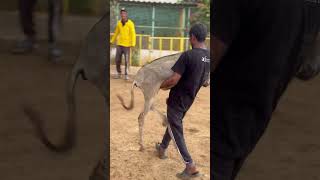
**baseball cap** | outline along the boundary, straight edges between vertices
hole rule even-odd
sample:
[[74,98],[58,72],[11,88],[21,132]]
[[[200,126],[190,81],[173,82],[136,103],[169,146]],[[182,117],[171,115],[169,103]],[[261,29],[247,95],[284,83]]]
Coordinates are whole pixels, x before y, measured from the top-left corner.
[[127,12],[125,8],[124,7],[120,9],[120,12],[124,11]]

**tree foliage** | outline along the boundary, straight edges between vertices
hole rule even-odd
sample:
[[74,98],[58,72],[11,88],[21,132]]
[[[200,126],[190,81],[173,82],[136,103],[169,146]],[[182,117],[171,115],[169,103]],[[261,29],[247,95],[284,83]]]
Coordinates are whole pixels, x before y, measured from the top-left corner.
[[[118,8],[117,10],[118,6],[119,0],[110,0],[110,28],[114,28],[116,26],[117,20],[117,16],[119,12]],[[115,29],[111,29],[112,32]]]
[[[208,32],[210,32],[210,0],[196,0],[197,6],[192,12],[190,20],[190,24],[192,25],[196,23],[202,23],[206,25],[208,29]],[[189,2],[191,1],[189,0],[184,0]]]

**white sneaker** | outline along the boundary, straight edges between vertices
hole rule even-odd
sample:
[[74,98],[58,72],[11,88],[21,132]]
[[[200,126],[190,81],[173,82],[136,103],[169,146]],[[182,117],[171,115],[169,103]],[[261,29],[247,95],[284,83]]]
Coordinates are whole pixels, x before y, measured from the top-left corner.
[[114,77],[114,79],[120,79],[121,78],[121,74],[116,74]]
[[129,76],[127,75],[125,75],[125,80],[129,80]]

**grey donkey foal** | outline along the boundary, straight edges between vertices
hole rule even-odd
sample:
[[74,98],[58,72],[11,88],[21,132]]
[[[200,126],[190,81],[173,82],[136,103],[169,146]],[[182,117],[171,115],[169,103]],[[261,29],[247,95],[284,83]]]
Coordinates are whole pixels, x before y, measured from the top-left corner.
[[[93,27],[89,32],[83,44],[79,55],[77,61],[74,65],[67,82],[66,95],[66,100],[68,111],[65,132],[61,143],[56,145],[51,142],[48,137],[43,125],[43,120],[37,111],[29,105],[25,104],[23,105],[23,109],[28,118],[35,128],[37,136],[47,148],[54,152],[68,152],[75,146],[76,140],[76,109],[75,94],[74,92],[77,79],[81,74],[82,79],[90,82],[100,90],[105,100],[106,106],[104,109],[109,112],[109,81],[108,77],[109,71],[109,43],[107,40],[107,36],[109,32],[109,13],[107,12]],[[106,168],[109,161],[109,138],[105,138],[104,144],[105,148],[103,153],[103,160],[99,161],[92,174],[89,180],[106,180],[110,170]],[[109,136],[109,118],[105,122],[105,135]]]
[[[155,60],[150,63],[143,66],[137,73],[134,79],[131,90],[131,98],[130,105],[126,106],[122,97],[118,94],[117,96],[121,103],[123,107],[127,110],[133,109],[134,105],[134,87],[140,88],[143,93],[144,97],[144,106],[143,110],[139,115],[138,119],[139,129],[139,139],[140,151],[144,151],[143,135],[143,131],[144,121],[146,116],[150,110],[157,112],[161,117],[163,121],[162,125],[167,126],[167,121],[166,116],[153,106],[155,96],[158,92],[163,81],[169,78],[173,73],[171,69],[176,62],[180,58],[181,53],[171,55],[162,57]],[[204,85],[204,86],[208,86],[210,83],[210,72],[208,78]]]

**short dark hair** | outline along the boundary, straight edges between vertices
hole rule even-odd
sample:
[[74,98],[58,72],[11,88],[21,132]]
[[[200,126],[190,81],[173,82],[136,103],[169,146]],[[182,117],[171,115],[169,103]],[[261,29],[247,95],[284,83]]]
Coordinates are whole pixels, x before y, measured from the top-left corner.
[[206,38],[207,34],[207,28],[204,24],[198,23],[196,24],[194,24],[191,28],[189,32],[189,34],[190,38],[193,34],[199,42],[204,42]]

